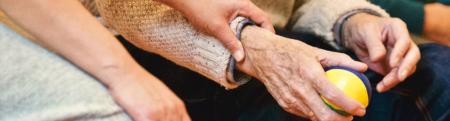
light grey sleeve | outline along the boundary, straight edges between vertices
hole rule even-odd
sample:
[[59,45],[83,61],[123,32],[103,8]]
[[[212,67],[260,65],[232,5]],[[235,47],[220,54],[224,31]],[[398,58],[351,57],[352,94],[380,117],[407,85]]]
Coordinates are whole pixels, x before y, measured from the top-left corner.
[[302,0],[302,5],[294,13],[290,22],[291,24],[290,31],[311,33],[322,37],[327,41],[325,42],[337,49],[343,48],[337,44],[335,40],[333,30],[332,32],[333,27],[339,18],[348,12],[359,9],[371,10],[379,14],[380,16],[387,17],[389,16],[384,10],[377,6],[372,4],[365,0]]

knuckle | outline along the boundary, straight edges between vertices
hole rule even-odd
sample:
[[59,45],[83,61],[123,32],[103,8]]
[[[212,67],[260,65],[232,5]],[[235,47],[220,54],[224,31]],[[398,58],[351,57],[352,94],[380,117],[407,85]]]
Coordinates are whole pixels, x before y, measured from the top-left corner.
[[252,3],[251,1],[247,0],[240,0],[240,4],[244,7],[246,8],[250,8]]
[[289,110],[287,110],[289,106],[287,105],[285,101],[280,101],[279,103],[280,107],[286,110],[287,111]]
[[333,53],[338,57],[342,59],[351,59],[351,57],[345,54],[341,53],[335,53],[337,52]]
[[392,22],[396,24],[403,25],[401,26],[406,26],[406,24],[402,19],[398,18],[392,18]]
[[321,92],[323,96],[330,100],[339,99],[340,98],[338,94],[335,92],[333,94],[333,92],[328,89],[330,88],[320,88],[322,89]]
[[135,113],[137,118],[142,119],[146,119],[150,118],[153,119],[157,119],[163,115],[165,110],[163,106],[157,106]]
[[235,50],[237,47],[236,43],[237,45],[237,42],[233,40],[225,40],[223,41],[222,41],[225,47],[231,50]]
[[176,107],[179,108],[184,108],[185,106],[184,102],[180,100],[179,99],[176,103]]

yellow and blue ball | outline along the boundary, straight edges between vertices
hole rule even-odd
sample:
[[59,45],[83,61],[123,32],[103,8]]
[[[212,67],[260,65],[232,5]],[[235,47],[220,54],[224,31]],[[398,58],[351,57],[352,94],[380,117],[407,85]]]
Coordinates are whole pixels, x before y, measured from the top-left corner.
[[[369,80],[367,78],[364,74],[350,68],[338,66],[333,66],[335,67],[330,67],[325,69],[326,71],[326,75],[329,81],[343,91],[345,95],[361,103],[364,107],[368,106],[369,102],[372,92]],[[330,108],[339,113],[343,115],[349,115],[339,107],[329,102],[324,98],[322,96],[322,99]]]

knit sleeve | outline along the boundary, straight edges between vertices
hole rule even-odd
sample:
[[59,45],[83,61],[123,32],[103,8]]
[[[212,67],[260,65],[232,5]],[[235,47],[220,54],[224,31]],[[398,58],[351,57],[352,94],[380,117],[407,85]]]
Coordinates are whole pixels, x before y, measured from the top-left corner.
[[226,88],[230,89],[235,88],[244,83],[241,82],[236,82],[227,80],[227,69],[230,62],[231,56],[229,52],[219,41],[196,30],[192,27],[181,13],[161,3],[151,0],[97,0],[97,7],[101,15],[106,22],[110,26],[119,33],[136,46],[146,51],[158,54],[180,65],[203,75],[215,81]]
[[370,3],[365,0],[303,0],[306,1],[301,7],[296,10],[292,17],[290,22],[291,24],[290,30],[297,32],[304,32],[314,34],[323,37],[327,43],[337,49],[342,49],[335,41],[334,34],[332,30],[336,22],[340,17],[348,12],[354,11],[359,9],[370,10],[379,14],[380,16],[387,17],[389,16],[384,10],[377,6]]

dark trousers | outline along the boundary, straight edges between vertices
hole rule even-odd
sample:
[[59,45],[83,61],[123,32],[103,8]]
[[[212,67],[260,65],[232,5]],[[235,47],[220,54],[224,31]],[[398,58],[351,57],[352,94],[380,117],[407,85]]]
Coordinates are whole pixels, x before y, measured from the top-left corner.
[[[257,80],[253,80],[235,90],[226,90],[222,87],[214,82],[194,72],[179,66],[157,55],[145,52],[139,49],[127,42],[122,37],[118,37],[136,60],[147,70],[165,82],[184,102],[193,121],[281,121],[304,120],[288,113],[281,109],[262,84]],[[358,118],[355,120],[390,120],[395,121],[430,120],[449,120],[450,110],[450,71],[450,48],[444,46],[433,44],[419,46],[422,52],[422,60],[419,62],[416,73],[406,81],[393,90],[383,94],[375,93],[368,108],[367,115],[362,118]],[[331,47],[321,41],[321,39],[311,35],[286,32],[278,29],[277,34],[290,38],[300,40],[310,45],[333,51]],[[366,74],[374,85],[383,77],[369,70]],[[346,53],[352,55],[351,51]]]

